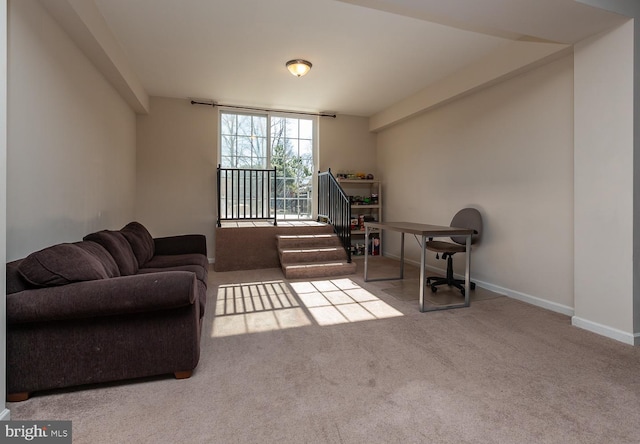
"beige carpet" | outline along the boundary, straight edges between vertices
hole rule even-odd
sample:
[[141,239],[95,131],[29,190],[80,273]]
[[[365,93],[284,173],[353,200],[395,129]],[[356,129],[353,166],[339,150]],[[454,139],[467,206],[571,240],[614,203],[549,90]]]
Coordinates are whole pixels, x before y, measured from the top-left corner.
[[[395,281],[387,287],[382,290],[400,300],[405,301],[413,301],[417,304],[419,300],[419,289],[420,287],[419,278],[406,279]],[[428,286],[425,291],[425,301],[426,305],[444,306],[463,303],[465,298],[457,288],[444,286],[439,286],[436,293],[433,293]],[[501,296],[483,288],[478,287],[470,293],[470,303],[499,297]]]
[[[13,419],[48,419],[73,420],[74,443],[574,443],[640,443],[640,350],[570,326],[570,318],[497,295],[476,298],[468,308],[427,313],[418,312],[417,297],[399,296],[398,283],[380,282],[364,284],[360,275],[327,281],[284,281],[280,269],[211,273],[210,297],[202,341],[202,359],[192,378],[183,381],[166,377],[37,394],[26,402],[8,404]],[[380,262],[381,273],[389,264]]]
[[[380,281],[376,282],[376,287],[402,301],[413,301],[418,305],[420,284],[419,277],[419,268],[407,264],[404,271],[403,279]],[[464,297],[456,287],[438,286],[438,290],[434,294],[428,286],[425,292],[425,304],[427,308],[431,306],[443,306],[460,304],[464,302]],[[368,274],[369,279],[396,277],[400,277],[400,267],[399,262],[378,256],[368,258],[369,269]],[[470,303],[502,296],[485,289],[478,287],[470,293]],[[358,272],[361,277],[363,273],[364,259],[359,257],[356,261],[359,267]],[[429,271],[426,277],[442,277]]]

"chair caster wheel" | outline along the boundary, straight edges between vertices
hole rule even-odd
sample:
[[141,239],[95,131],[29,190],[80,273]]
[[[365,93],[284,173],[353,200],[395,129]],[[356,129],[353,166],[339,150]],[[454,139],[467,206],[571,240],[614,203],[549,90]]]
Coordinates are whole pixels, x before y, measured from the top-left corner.
[[462,297],[463,296],[465,296],[465,290],[461,290]]
[[426,280],[426,284],[429,285],[431,284],[431,279],[427,278]]
[[437,291],[437,287],[435,286],[431,286],[431,291],[434,293],[438,292]]
[[470,284],[470,288],[471,290],[475,290],[476,286],[476,284],[472,282]]

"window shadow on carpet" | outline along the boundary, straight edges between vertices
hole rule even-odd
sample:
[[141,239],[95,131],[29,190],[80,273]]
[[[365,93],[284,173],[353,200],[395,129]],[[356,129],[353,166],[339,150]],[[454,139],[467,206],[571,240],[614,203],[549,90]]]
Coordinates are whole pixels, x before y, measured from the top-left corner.
[[403,314],[348,278],[309,281],[289,282],[281,280],[220,285],[218,289],[211,337],[221,337],[286,329],[313,325],[326,326],[403,316]]

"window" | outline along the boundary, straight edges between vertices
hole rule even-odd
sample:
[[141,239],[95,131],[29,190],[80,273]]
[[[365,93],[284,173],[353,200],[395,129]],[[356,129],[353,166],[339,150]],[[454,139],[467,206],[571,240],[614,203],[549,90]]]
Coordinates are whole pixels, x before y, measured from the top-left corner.
[[258,115],[244,115],[222,112],[220,121],[221,149],[221,157],[220,162],[223,167],[234,168],[263,169],[268,168],[267,147],[267,117]]
[[276,213],[278,219],[311,219],[313,215],[313,178],[316,168],[314,163],[315,155],[315,136],[316,119],[312,117],[292,115],[238,113],[225,110],[220,110],[220,165],[225,168],[256,169],[276,168]]

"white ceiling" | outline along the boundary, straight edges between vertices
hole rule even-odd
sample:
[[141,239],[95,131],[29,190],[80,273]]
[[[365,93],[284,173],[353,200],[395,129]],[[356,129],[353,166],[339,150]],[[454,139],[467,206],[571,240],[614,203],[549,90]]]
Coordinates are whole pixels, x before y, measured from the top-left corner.
[[[540,39],[565,43],[573,43],[620,23],[621,17],[568,0],[222,0],[94,0],[149,95],[167,97],[209,99],[219,103],[293,110],[371,116],[516,39]],[[297,78],[286,72],[285,61],[302,57],[314,63],[308,76]]]

